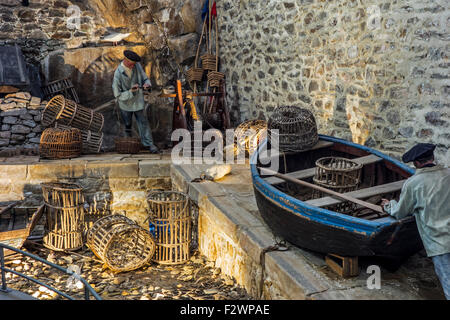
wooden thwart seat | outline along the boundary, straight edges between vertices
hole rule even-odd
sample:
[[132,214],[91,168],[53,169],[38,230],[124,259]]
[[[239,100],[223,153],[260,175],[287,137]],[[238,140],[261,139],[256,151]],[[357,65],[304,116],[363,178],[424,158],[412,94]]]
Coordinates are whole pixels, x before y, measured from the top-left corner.
[[[296,179],[307,179],[313,177],[315,174],[316,167],[312,167],[314,168],[310,168],[293,172],[287,173],[286,175]],[[350,160],[357,162],[358,164],[367,165],[373,163],[375,163],[382,160],[383,159],[375,155],[371,154],[371,155],[361,157],[352,159]],[[272,185],[275,185],[286,181],[276,177],[269,177],[264,179],[267,182]]]
[[[367,188],[361,189],[354,191],[343,194],[359,199],[363,199],[378,195],[385,194],[401,190],[402,187],[406,179],[405,179],[394,182]],[[341,203],[345,200],[335,198],[328,196],[326,197],[305,201],[306,204],[315,206],[320,207],[325,207],[335,205]]]

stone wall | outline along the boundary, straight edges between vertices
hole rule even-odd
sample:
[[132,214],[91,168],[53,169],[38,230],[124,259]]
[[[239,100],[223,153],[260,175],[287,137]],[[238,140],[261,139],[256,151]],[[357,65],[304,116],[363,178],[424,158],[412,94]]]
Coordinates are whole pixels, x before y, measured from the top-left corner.
[[12,94],[6,95],[5,98],[0,98],[0,150],[6,151],[12,149],[21,148],[38,150],[40,140],[40,136],[43,129],[40,124],[41,120],[41,112],[45,106],[46,102],[37,97],[32,97],[28,92],[20,92]]
[[324,1],[320,0],[246,1],[225,0],[217,2],[219,16],[221,69],[226,72],[229,104],[232,108],[233,119],[240,121],[257,118],[267,118],[275,107],[282,105],[300,105],[313,111],[317,119],[320,133],[340,137],[375,148],[397,157],[417,142],[432,142],[437,144],[436,154],[438,159],[446,164],[450,165],[450,118],[449,99],[450,89],[448,56],[449,40],[449,2],[444,0],[415,1],[411,0],[387,1],[378,0],[370,1],[348,0]]
[[[27,63],[39,67],[43,84],[65,78],[71,78],[83,106],[95,108],[113,100],[112,83],[114,72],[123,57],[123,50],[130,49],[135,51],[143,57],[142,63],[152,83],[155,93],[159,93],[161,89],[172,88],[176,79],[181,79],[186,87],[185,72],[193,63],[201,30],[200,15],[202,0],[77,0],[30,0],[28,6],[22,5],[22,1],[4,0],[0,2],[0,46],[18,44],[22,50]],[[170,99],[157,98],[154,93],[149,101],[153,117],[158,119],[161,126],[154,133],[156,141],[162,144],[170,142],[169,133],[171,129],[171,111],[174,102]],[[130,34],[117,43],[106,40],[111,34]],[[112,108],[102,110],[114,123],[109,127],[118,128]],[[117,135],[118,131],[106,133]]]

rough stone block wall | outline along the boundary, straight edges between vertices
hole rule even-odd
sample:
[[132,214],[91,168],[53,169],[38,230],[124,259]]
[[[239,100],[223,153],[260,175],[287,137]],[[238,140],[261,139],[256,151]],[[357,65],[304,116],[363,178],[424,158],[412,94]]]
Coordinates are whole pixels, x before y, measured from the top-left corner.
[[41,120],[41,113],[45,106],[46,102],[37,97],[32,97],[28,92],[19,92],[12,94],[6,95],[5,98],[0,98],[0,150],[6,152],[9,150],[14,150],[18,148],[23,149],[32,149],[37,150],[39,146],[40,136],[43,129],[40,124]]
[[324,1],[320,0],[290,0],[246,1],[225,0],[217,2],[219,17],[221,69],[226,72],[229,104],[232,108],[232,117],[235,122],[258,118],[267,118],[275,107],[282,105],[299,105],[312,110],[316,116],[320,133],[340,137],[378,149],[398,158],[404,151],[418,142],[432,142],[437,144],[436,155],[440,162],[450,165],[450,117],[449,98],[450,90],[448,52],[449,44],[449,2],[444,0],[426,0],[422,1],[406,0],[391,1],[375,0],[371,1],[349,0]]

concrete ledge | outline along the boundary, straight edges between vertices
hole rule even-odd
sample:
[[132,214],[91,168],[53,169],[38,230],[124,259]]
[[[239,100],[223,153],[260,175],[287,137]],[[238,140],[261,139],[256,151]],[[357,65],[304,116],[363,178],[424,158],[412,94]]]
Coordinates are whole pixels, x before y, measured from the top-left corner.
[[140,160],[139,163],[139,176],[142,177],[169,177],[170,175],[170,169],[172,162],[171,160],[157,160],[159,161],[151,160]]

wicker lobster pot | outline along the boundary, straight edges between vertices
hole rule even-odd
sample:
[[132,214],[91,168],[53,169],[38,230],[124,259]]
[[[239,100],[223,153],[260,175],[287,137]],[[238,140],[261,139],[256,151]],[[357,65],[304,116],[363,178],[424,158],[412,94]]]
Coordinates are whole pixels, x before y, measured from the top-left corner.
[[210,70],[214,71],[218,69],[216,68],[217,62],[216,56],[208,53],[203,55],[200,58],[202,62],[202,69],[205,70]]
[[[360,182],[360,178],[362,165],[355,162],[349,159],[338,157],[324,157],[316,160],[316,170],[315,175],[313,178],[314,183],[326,188],[340,193],[344,193],[356,190]],[[356,206],[354,203],[344,202],[332,208],[340,212],[347,212],[353,210]],[[316,198],[325,196],[321,191],[314,191],[313,197]]]
[[70,79],[60,79],[62,80],[58,80],[51,82],[44,86],[42,88],[44,95],[44,99],[48,100],[52,98],[56,95],[62,94],[65,97],[69,99],[73,100],[77,103],[79,103],[79,99],[73,84]]
[[139,139],[135,137],[116,137],[114,141],[115,141],[115,149],[117,153],[130,154],[134,154],[139,153],[139,152],[141,148],[141,144],[140,139]]
[[235,132],[236,142],[238,150],[238,153],[245,152],[250,155],[254,153],[258,146],[259,142],[263,140],[267,134],[267,122],[264,120],[249,120],[242,123],[236,128]]
[[[103,133],[99,133],[93,132],[89,130],[81,130],[82,142],[82,153],[85,154],[98,153],[100,152],[103,140]],[[55,128],[66,129],[70,129],[71,127],[56,122],[55,124]]]
[[208,82],[211,87],[220,87],[221,83],[221,82],[224,78],[224,73],[213,71],[209,71],[207,76]]
[[282,152],[296,152],[310,148],[318,142],[318,134],[316,122],[314,116],[311,111],[295,106],[282,106],[275,109],[268,122],[269,133],[275,138],[274,141],[278,141],[279,150]]
[[134,270],[143,266],[149,262],[155,251],[155,244],[149,232],[139,226],[133,221],[121,215],[111,215],[98,219],[87,234],[87,245],[93,252],[100,259],[114,272],[121,272]]
[[204,70],[201,68],[197,68],[193,67],[188,70],[187,73],[186,72],[188,82],[192,82],[196,81],[198,82],[202,81],[203,75]]
[[81,131],[75,128],[66,129],[56,128],[47,128],[42,132],[40,140],[39,150],[41,158],[58,159],[74,158],[81,155],[83,143]]
[[152,260],[160,264],[171,265],[184,263],[190,259],[190,246],[192,234],[191,224],[192,224],[191,206],[189,198],[186,194],[174,191],[154,191],[149,193],[147,199],[149,206],[150,220],[149,227],[154,236],[156,244],[156,251]]
[[77,128],[83,130],[90,130],[94,132],[99,132],[102,130],[104,123],[104,118],[102,114],[94,111],[93,110],[82,106],[71,100],[67,99],[62,95],[57,95],[49,101],[44,110],[42,115],[42,119],[41,123],[45,126],[49,126],[57,120],[61,124]]
[[46,218],[45,233],[43,239],[44,246],[52,250],[58,251],[69,250],[75,250],[80,249],[83,245],[84,211],[83,207],[84,203],[84,198],[81,187],[75,184],[55,183],[41,183],[46,211]]

